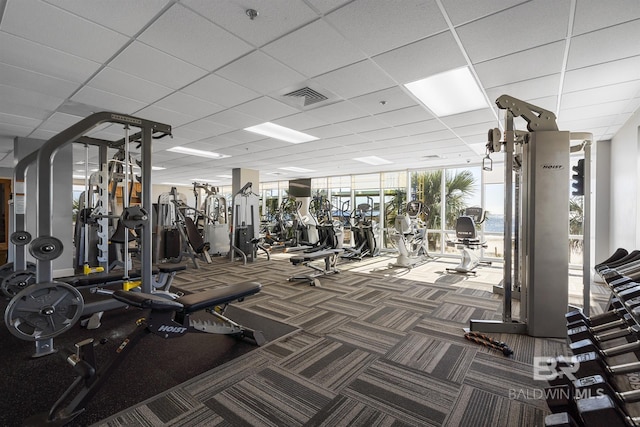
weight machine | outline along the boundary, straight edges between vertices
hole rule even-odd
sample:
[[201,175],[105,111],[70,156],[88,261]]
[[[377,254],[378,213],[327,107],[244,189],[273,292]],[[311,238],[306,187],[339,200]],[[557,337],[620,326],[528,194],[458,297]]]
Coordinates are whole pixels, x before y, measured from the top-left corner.
[[[490,170],[491,164],[490,153],[505,152],[504,243],[503,291],[504,291],[502,321],[471,320],[469,330],[491,333],[525,333],[535,337],[566,337],[566,321],[565,316],[568,306],[568,264],[569,244],[568,225],[570,181],[569,161],[571,151],[585,149],[585,158],[590,164],[590,145],[593,135],[586,133],[574,133],[558,130],[555,113],[503,94],[496,101],[498,108],[505,110],[505,128],[503,136],[500,129],[490,129],[483,169]],[[583,268],[584,306],[587,311],[590,303],[589,260],[589,230],[588,215],[585,215],[584,238],[585,244]],[[512,320],[512,293],[515,284],[521,293],[520,322]],[[585,178],[585,212],[589,213],[590,205],[588,166]],[[527,131],[515,130],[514,121],[515,117],[521,117],[527,122]],[[512,228],[514,193],[514,171],[515,175],[515,236]],[[581,144],[575,148],[571,147],[571,140],[580,140]],[[516,244],[512,248],[512,235]]]
[[[141,262],[140,282],[130,283],[126,267],[122,280],[126,287],[135,286],[147,293],[155,292],[152,268],[152,231],[150,226],[151,198],[151,141],[171,134],[171,126],[121,114],[102,112],[87,117],[48,140],[36,153],[25,157],[23,167],[15,173],[22,173],[15,179],[24,181],[23,173],[30,162],[36,161],[37,184],[37,227],[38,237],[29,243],[29,251],[36,260],[36,283],[23,289],[12,298],[5,312],[4,320],[10,332],[21,339],[34,341],[36,348],[35,357],[55,353],[53,338],[72,327],[81,317],[120,307],[125,304],[111,298],[86,304],[79,290],[70,284],[53,280],[53,260],[63,253],[62,242],[53,236],[52,223],[53,201],[52,160],[60,148],[74,141],[82,142],[85,134],[104,122],[124,125],[125,135],[122,140],[111,143],[111,147],[122,146],[127,152],[129,142],[139,140],[142,154],[142,206],[125,207],[120,219],[125,227],[139,229]],[[24,201],[16,197],[16,214],[24,216]],[[129,134],[130,126],[139,128],[140,132],[133,135]],[[16,251],[16,259],[22,260],[22,255]],[[25,218],[16,219],[16,226],[21,223]],[[16,186],[16,193],[20,190],[20,186]],[[83,140],[92,142],[91,138]]]
[[257,255],[258,248],[265,252],[269,261],[270,255],[261,243],[260,234],[260,224],[258,211],[259,201],[259,196],[252,192],[252,183],[248,181],[236,194],[233,199],[233,206],[232,229],[230,247],[230,257],[231,261],[235,261],[236,255],[242,257],[244,265],[248,262],[253,262]]

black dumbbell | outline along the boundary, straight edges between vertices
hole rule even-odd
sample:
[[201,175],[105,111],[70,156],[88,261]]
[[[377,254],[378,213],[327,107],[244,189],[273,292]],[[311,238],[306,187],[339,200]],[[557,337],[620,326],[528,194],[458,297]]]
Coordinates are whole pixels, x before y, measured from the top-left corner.
[[[628,285],[624,285],[626,289],[620,291],[616,289],[616,295],[620,300],[625,301],[632,299],[636,297],[640,296],[640,283],[631,282]],[[627,286],[633,283],[633,286]]]
[[617,248],[608,258],[601,262],[595,265],[594,268],[597,271],[602,268],[606,268],[610,264],[618,261],[628,255],[629,252],[624,248]]
[[615,329],[620,326],[617,321],[615,327],[607,328],[600,327],[590,328],[584,325],[576,328],[568,329],[567,334],[567,339],[570,344],[585,339],[589,339],[597,343],[606,342],[615,339],[635,335],[640,337],[640,326],[635,322],[630,314],[626,314],[625,317],[629,326],[625,328]]
[[[565,413],[569,416],[568,418],[572,420],[578,420],[579,416],[575,404],[575,400],[573,386],[568,384],[559,385],[545,388],[544,393],[547,405],[553,414]],[[545,425],[547,425],[547,421],[545,419]],[[557,419],[556,422],[560,422]]]
[[640,260],[640,251],[634,250],[623,257],[615,261],[610,262],[604,265],[599,265],[593,268],[598,272],[601,273],[617,269],[624,270],[628,270],[633,269],[638,267],[637,261]]
[[[620,307],[606,312],[588,317],[584,313],[582,310],[574,310],[565,314],[565,317],[569,328],[585,325],[591,327],[592,327],[609,323],[620,318],[627,313],[626,309]],[[579,324],[575,322],[581,322]]]
[[625,275],[624,275],[619,274],[614,277],[610,278],[607,282],[608,286],[615,290],[616,289],[620,286],[638,280],[639,276],[635,275],[632,277]]
[[640,350],[640,342],[638,340],[617,346],[605,349],[601,349],[598,344],[589,339],[584,339],[570,344],[569,346],[574,355],[582,354],[592,352],[596,353],[603,357],[612,357]]
[[628,416],[616,403],[611,396],[605,394],[599,396],[576,400],[576,406],[581,419],[585,426],[590,427],[598,427],[602,426],[611,427],[622,427],[637,426],[640,422],[640,418],[633,418]]
[[563,364],[567,365],[567,369],[572,376],[556,375],[555,378],[547,380],[550,386],[567,384],[572,385],[572,379],[596,375],[600,375],[606,378],[640,371],[640,362],[634,362],[616,365],[608,365],[601,355],[596,352],[589,352],[577,354],[569,358],[562,357],[554,360],[554,368],[559,364]]
[[631,403],[640,402],[640,390],[632,390],[621,392],[614,389],[608,381],[601,375],[594,375],[575,380],[573,384],[573,397],[576,399],[580,399],[589,398],[602,395],[608,395],[621,406]]
[[607,322],[594,324],[593,319],[584,317],[580,320],[576,320],[566,325],[568,330],[585,326],[597,333],[618,327],[623,327],[635,322],[632,316],[627,309],[621,308],[623,309],[616,309],[614,314],[603,318],[607,318],[611,319]]
[[545,427],[578,427],[578,425],[570,414],[565,412],[561,413],[556,413],[545,416]]

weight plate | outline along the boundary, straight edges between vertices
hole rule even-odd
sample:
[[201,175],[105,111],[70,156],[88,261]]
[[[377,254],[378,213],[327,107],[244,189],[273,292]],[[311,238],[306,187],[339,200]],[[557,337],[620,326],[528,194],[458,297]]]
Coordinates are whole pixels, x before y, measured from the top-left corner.
[[12,243],[17,246],[22,246],[27,244],[31,242],[32,237],[30,233],[26,231],[16,231],[11,234],[10,239],[11,243]]
[[24,270],[20,270],[7,275],[0,284],[0,289],[4,295],[11,298],[27,287],[36,283],[36,275],[35,271]]
[[147,223],[149,217],[146,210],[139,206],[130,206],[132,207],[125,208],[122,214],[120,219],[125,227],[131,229],[135,229],[139,228],[143,226]]
[[13,265],[13,261],[8,263],[3,264],[5,265],[0,266],[0,280],[12,273],[14,269]]
[[84,304],[83,298],[79,291],[69,284],[58,282],[49,282],[27,287],[14,296],[9,303],[5,311],[4,320],[11,334],[21,339],[31,341],[56,337],[72,327],[77,321],[83,312]]
[[52,236],[40,236],[32,241],[29,247],[30,254],[35,258],[42,261],[49,261],[57,258],[63,253],[63,245],[60,240]]

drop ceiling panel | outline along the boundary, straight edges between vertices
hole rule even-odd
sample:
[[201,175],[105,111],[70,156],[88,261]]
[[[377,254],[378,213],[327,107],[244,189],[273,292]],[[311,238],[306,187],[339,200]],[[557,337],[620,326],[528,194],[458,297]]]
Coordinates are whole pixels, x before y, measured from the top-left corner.
[[331,27],[324,20],[318,20],[265,46],[262,50],[297,71],[309,77],[313,77],[364,59],[365,55]]
[[[467,52],[473,63],[477,63],[561,40],[567,36],[567,24],[569,20],[569,14],[570,0],[539,0],[532,2],[528,2],[501,12],[459,27],[456,30]],[[527,28],[526,34],[521,30]]]
[[234,130],[234,128],[226,125],[209,120],[205,119],[200,119],[180,127],[179,129],[183,129],[195,133],[201,134],[203,136],[200,138],[191,138],[195,140],[204,138],[223,134]]
[[315,128],[326,125],[326,122],[304,113],[298,113],[294,114],[274,120],[272,121],[275,123],[282,126],[288,127],[293,129],[307,132],[308,129]]
[[573,34],[577,35],[607,27],[631,20],[640,18],[640,2],[633,0],[609,0],[605,2],[598,0],[580,0],[576,5],[575,18],[573,28]]
[[159,107],[174,111],[178,111],[196,118],[201,118],[222,111],[225,107],[212,103],[208,102],[196,97],[177,91],[153,104]]
[[446,71],[468,65],[451,32],[447,31],[442,33],[396,49],[374,57],[373,60],[395,80],[400,84],[404,84],[418,80]]
[[0,58],[3,63],[29,70],[39,73],[74,82],[84,82],[100,67],[99,63],[68,54],[0,31]]
[[303,81],[305,79],[303,75],[289,68],[263,53],[258,51],[255,51],[216,71],[216,74],[228,79],[262,94],[267,94]]
[[35,126],[23,126],[12,120],[9,122],[5,122],[5,118],[1,117],[6,115],[0,112],[0,138],[4,144],[1,152],[5,152],[9,151],[13,149],[13,138],[18,137],[25,137],[29,136],[32,132]]
[[412,135],[423,134],[439,130],[445,129],[443,124],[437,120],[424,120],[424,121],[412,123],[395,127],[398,131],[405,135],[411,136]]
[[414,123],[432,119],[433,117],[423,106],[414,106],[412,107],[404,108],[376,115],[379,119],[392,126],[399,126],[411,123]]
[[38,119],[43,119],[49,116],[63,101],[63,99],[55,97],[48,96],[25,89],[18,88],[0,84],[0,111],[12,115],[27,117]]
[[173,92],[173,89],[149,81],[110,67],[106,67],[88,82],[88,86],[142,102],[151,103]]
[[250,116],[233,109],[228,109],[207,117],[207,119],[228,126],[238,129],[244,129],[244,128],[256,125],[260,123],[260,119]]
[[521,52],[478,64],[475,67],[477,73],[483,86],[488,87],[502,86],[513,83],[555,74],[561,69],[564,53],[564,42],[558,42]]
[[384,0],[357,0],[329,14],[325,18],[332,24],[347,38],[369,55],[375,55],[421,39],[446,29],[446,23],[434,0],[406,0],[401,3],[401,8],[396,2]]
[[370,116],[365,116],[365,117],[343,122],[341,122],[341,126],[352,132],[357,133],[361,133],[375,130],[380,129],[385,126],[384,122],[381,122],[378,118]]
[[492,106],[495,105],[495,100],[500,96],[506,94],[527,102],[538,97],[556,95],[560,86],[560,73],[536,78],[485,89]]
[[71,100],[96,107],[95,111],[110,111],[128,114],[132,114],[137,111],[144,108],[146,104],[138,101],[127,98],[97,89],[86,86],[76,92],[71,98]]
[[138,37],[139,40],[180,59],[210,71],[214,70],[247,53],[253,49],[251,45],[183,6],[176,4],[167,11]]
[[258,92],[252,90],[237,84],[214,74],[210,74],[198,80],[182,89],[182,91],[189,94],[214,103],[228,107],[232,107],[255,98],[259,96]]
[[620,111],[624,111],[630,102],[626,101],[620,101],[605,103],[601,103],[597,105],[586,106],[569,109],[562,109],[559,114],[563,121],[570,121],[614,115]]
[[376,115],[417,105],[416,101],[403,90],[398,87],[392,87],[378,91],[349,99],[351,102],[367,112]]
[[167,4],[170,0],[151,0],[139,1],[121,0],[97,1],[75,0],[44,0],[68,11],[126,35],[131,36],[135,34]]
[[[100,62],[107,60],[129,40],[129,38],[108,29],[85,20],[49,4],[33,1],[8,1],[0,29],[20,37],[81,57]],[[71,30],[74,36],[68,37]]]
[[379,69],[374,63],[369,60],[365,60],[325,74],[317,77],[314,80],[331,91],[344,98],[350,98],[366,94],[388,88],[395,85],[392,79]]
[[640,22],[640,18],[638,20],[593,32],[572,38],[567,64],[567,69],[570,70],[597,64],[621,59],[632,56],[640,55]]
[[125,72],[173,89],[178,89],[190,83],[194,80],[204,75],[207,71],[139,42],[133,42],[109,64],[112,67]]
[[374,141],[388,140],[392,138],[396,138],[401,137],[406,135],[402,130],[395,128],[383,128],[375,130],[369,131],[361,131],[360,134],[369,140]]
[[595,105],[602,103],[631,99],[630,97],[638,95],[640,91],[640,80],[637,80],[628,82],[585,90],[576,92],[562,94],[561,107],[563,109],[577,108],[582,106]]
[[497,120],[493,110],[489,108],[484,108],[486,109],[481,109],[445,117],[442,117],[441,120],[448,126],[452,128],[473,124],[481,123],[485,123],[493,120]]
[[259,118],[265,121],[271,121],[275,119],[298,113],[298,110],[274,99],[266,96],[261,97],[237,106],[233,109],[248,115]]
[[339,125],[334,124],[330,125],[322,126],[308,129],[304,131],[318,138],[323,139],[332,138],[349,134],[349,131]]
[[78,84],[70,81],[61,79],[12,66],[6,64],[0,63],[0,75],[2,75],[2,82],[7,85],[29,90],[58,98],[66,98],[72,94],[74,90],[78,89]]
[[[318,15],[303,2],[284,0],[253,0],[249,3],[235,0],[226,2],[213,2],[209,0],[183,0],[182,3],[241,38],[256,46],[261,46],[286,34],[316,19]],[[250,8],[255,9],[259,15],[252,21],[245,12]]]
[[152,105],[136,112],[137,116],[162,123],[170,125],[173,127],[178,127],[186,123],[196,120],[198,118],[189,115]]
[[640,69],[640,56],[629,58],[612,62],[570,71],[566,72],[563,89],[566,92],[570,92],[631,81],[638,80],[638,74],[637,70]]
[[524,0],[494,0],[478,2],[463,0],[442,0],[443,6],[453,25],[457,26],[463,23],[487,16],[516,5]]
[[350,2],[352,0],[308,0],[307,3],[317,10],[322,14],[325,14],[342,6]]
[[366,112],[357,107],[352,103],[348,101],[342,101],[333,104],[321,107],[308,111],[308,114],[320,120],[322,120],[328,123],[338,123],[366,116]]

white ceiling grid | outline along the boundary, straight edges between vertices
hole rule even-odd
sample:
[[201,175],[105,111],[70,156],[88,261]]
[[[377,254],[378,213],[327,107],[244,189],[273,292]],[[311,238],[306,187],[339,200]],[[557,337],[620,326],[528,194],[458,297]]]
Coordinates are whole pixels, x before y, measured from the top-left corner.
[[[492,101],[504,93],[558,113],[558,124],[562,130],[593,132],[596,139],[609,139],[640,105],[640,2],[634,0],[488,0],[477,3],[466,0],[127,0],[94,1],[76,0],[0,0],[0,153],[12,152],[14,136],[47,139],[94,111],[112,110],[166,123],[174,127],[174,138],[154,141],[153,163],[167,169],[153,172],[154,181],[189,182],[196,178],[225,183],[218,175],[229,175],[234,167],[259,169],[263,181],[303,176],[316,177],[477,163],[483,154],[487,129],[498,126],[501,113]],[[403,84],[463,66],[469,67],[491,105],[487,108],[437,119],[404,88]],[[295,145],[247,132],[244,128],[268,121],[319,137],[317,141]],[[329,99],[306,107],[283,94],[308,86]],[[218,161],[165,151],[179,144],[232,156]],[[392,165],[370,166],[352,159],[372,155],[392,161]],[[121,131],[113,125],[92,132],[92,136],[116,139]],[[293,165],[314,171],[302,174],[278,169]],[[12,156],[6,156],[0,166],[13,167]],[[249,7],[259,12],[253,20],[245,13]]]

